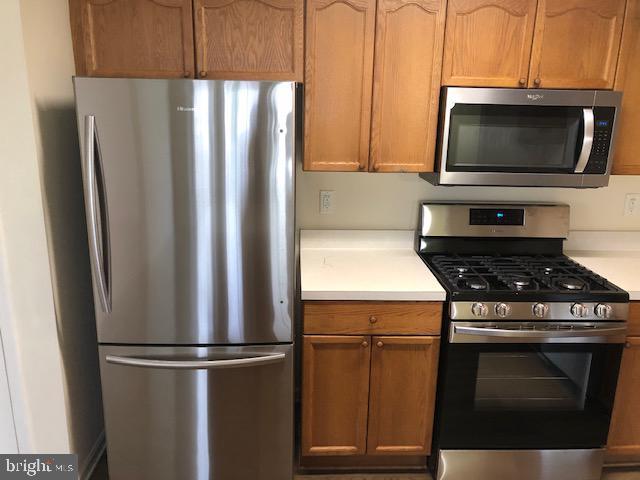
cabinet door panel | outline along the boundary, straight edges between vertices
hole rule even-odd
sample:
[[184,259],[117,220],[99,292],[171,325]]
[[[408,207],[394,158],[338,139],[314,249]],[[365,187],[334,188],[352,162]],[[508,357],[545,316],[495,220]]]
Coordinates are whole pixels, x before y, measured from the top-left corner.
[[70,13],[77,75],[86,76],[121,77],[192,77],[194,72],[193,24],[191,0],[70,0]]
[[537,0],[450,0],[447,13],[442,82],[446,86],[525,87],[527,81],[536,12]]
[[306,24],[305,93],[305,145],[304,170],[323,170],[348,171],[365,170],[368,166],[374,36],[376,0],[308,0]]
[[302,81],[303,71],[303,13],[304,5],[303,0],[195,0],[196,23],[195,24],[198,72],[200,77],[227,79],[283,80]]
[[620,43],[625,6],[625,0],[539,0],[532,54],[531,68],[529,78],[529,86],[545,88],[581,88],[608,89],[613,88]]
[[368,404],[370,352],[369,337],[361,336],[305,336],[303,340],[302,416],[302,455],[356,455],[365,453]]
[[618,121],[613,170],[613,174],[640,175],[640,156],[637,151],[640,146],[637,134],[640,130],[640,0],[628,0],[620,54],[614,90],[623,91],[622,107]]
[[636,460],[640,459],[640,412],[638,408],[640,401],[640,337],[629,337],[623,355],[611,424],[608,441],[608,457],[623,457],[625,461],[630,461],[632,456]]
[[442,49],[444,33],[445,0],[379,0],[377,9],[376,42],[374,64],[374,75],[370,166],[372,171],[391,172],[416,172],[433,171],[433,167],[440,85]]
[[439,337],[372,337],[372,350],[369,423],[367,449],[368,454],[408,455],[425,454],[430,453],[435,399],[439,345]]

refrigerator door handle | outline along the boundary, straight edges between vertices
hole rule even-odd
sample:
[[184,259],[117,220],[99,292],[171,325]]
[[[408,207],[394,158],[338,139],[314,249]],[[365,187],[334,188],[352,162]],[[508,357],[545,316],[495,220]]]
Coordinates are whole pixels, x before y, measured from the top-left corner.
[[[109,240],[108,229],[102,227],[102,221],[106,216],[106,199],[101,201],[99,195],[104,189],[102,170],[100,163],[100,150],[98,142],[94,115],[85,115],[84,131],[84,160],[85,164],[84,173],[84,183],[87,213],[90,258],[94,268],[99,299],[103,312],[111,313],[111,301],[108,270],[109,266],[109,254],[108,250]],[[95,175],[100,168],[100,176]]]
[[191,370],[196,369],[220,369],[246,367],[270,364],[284,361],[285,357],[285,353],[277,353],[273,354],[221,360],[164,360],[122,356],[108,355],[105,357],[107,363],[127,366],[151,368],[166,369]]

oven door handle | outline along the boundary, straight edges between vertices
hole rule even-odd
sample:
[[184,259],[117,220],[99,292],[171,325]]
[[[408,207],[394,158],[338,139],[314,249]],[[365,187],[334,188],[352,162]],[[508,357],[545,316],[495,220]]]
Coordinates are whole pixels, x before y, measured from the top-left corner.
[[597,327],[587,330],[550,330],[546,331],[536,330],[520,330],[453,325],[450,341],[452,343],[572,343],[581,341],[587,343],[624,343],[627,330],[626,324],[617,326],[605,327]]
[[582,146],[577,163],[575,168],[574,173],[583,173],[586,167],[593,148],[593,143],[595,123],[593,108],[583,108],[583,118],[584,132]]

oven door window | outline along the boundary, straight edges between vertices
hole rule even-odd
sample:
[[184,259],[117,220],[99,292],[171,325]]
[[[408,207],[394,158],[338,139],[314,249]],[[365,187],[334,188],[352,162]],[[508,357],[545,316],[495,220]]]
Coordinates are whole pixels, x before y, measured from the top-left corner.
[[444,363],[444,375],[439,410],[440,416],[438,433],[440,448],[590,448],[603,446],[606,441],[613,402],[622,346],[609,344],[450,344]]
[[583,133],[583,109],[576,107],[456,104],[451,111],[446,170],[453,171],[536,173],[570,173],[574,171],[581,150]]

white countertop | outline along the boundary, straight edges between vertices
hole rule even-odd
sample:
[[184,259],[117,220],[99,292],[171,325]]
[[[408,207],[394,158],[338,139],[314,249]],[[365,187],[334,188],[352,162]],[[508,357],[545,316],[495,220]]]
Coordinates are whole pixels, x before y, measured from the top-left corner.
[[640,232],[571,232],[570,238],[565,245],[565,253],[574,260],[595,272],[629,293],[631,301],[640,301]]
[[359,231],[337,230],[301,230],[300,238],[301,300],[357,300],[398,301],[444,301],[446,296],[445,291],[428,268],[413,250],[414,231]]

